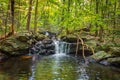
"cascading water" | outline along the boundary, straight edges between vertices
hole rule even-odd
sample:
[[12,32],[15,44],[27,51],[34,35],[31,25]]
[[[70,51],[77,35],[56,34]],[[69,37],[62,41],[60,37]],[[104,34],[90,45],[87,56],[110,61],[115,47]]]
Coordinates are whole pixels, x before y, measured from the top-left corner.
[[66,54],[70,52],[70,43],[65,42],[61,41],[54,40],[55,48],[55,54]]

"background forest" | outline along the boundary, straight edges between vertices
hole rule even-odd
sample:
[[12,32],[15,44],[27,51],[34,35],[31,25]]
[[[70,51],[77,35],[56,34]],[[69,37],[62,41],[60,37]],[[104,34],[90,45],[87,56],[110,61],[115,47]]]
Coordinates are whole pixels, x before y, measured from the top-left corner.
[[35,31],[43,30],[56,31],[62,28],[64,28],[65,33],[67,34],[78,31],[82,29],[87,28],[90,32],[96,36],[99,36],[101,40],[104,36],[105,38],[105,34],[109,33],[109,35],[113,41],[115,37],[119,37],[120,31],[119,33],[120,27],[120,0],[0,0],[0,34],[1,38],[7,36],[10,31],[13,35],[16,32],[24,30],[32,31],[37,32]]
[[[0,0],[0,80],[35,80],[91,80],[120,80],[120,22],[120,0]],[[105,66],[98,65],[98,63],[105,65]],[[116,69],[112,66],[119,67]]]

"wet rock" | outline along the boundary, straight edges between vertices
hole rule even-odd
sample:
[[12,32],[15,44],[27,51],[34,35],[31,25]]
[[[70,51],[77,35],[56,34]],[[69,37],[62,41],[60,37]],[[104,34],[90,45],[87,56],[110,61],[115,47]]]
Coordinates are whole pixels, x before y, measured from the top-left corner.
[[104,65],[118,66],[120,66],[120,56],[118,56],[111,54],[107,53],[104,51],[100,51],[95,54],[87,58],[89,62],[97,62]]
[[55,38],[56,38],[57,34],[53,32],[46,30],[48,31],[39,31],[39,33],[44,35],[50,39]]
[[120,67],[120,55],[119,57],[109,58],[107,59],[107,63],[108,61],[111,65],[119,67],[118,66]]
[[108,61],[104,60],[102,61],[101,61],[98,63],[108,66],[106,65],[110,65],[110,63]]
[[41,42],[44,44],[50,44],[54,42],[50,39],[45,39]]
[[43,40],[38,42],[30,49],[30,53],[34,54],[47,55],[54,54],[55,53],[55,49],[54,51],[55,47],[54,42],[50,39],[45,39]]

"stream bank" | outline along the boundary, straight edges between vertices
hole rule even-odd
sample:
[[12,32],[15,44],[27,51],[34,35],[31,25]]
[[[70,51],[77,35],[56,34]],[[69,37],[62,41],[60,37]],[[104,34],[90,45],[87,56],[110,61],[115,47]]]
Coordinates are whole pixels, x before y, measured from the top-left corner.
[[[33,54],[37,52],[38,54],[38,51],[40,55],[48,55],[53,54],[55,53],[54,49],[54,45],[53,40],[49,37],[48,37],[44,34],[39,33],[33,34],[32,32],[24,31],[19,33],[18,33],[12,36],[0,41],[0,61],[4,60],[12,56],[14,56],[29,55],[27,54],[31,51],[32,55]],[[95,54],[93,56],[90,48],[85,47],[85,55],[88,61],[91,62],[95,62],[106,65],[111,65],[119,67],[120,65],[120,47],[116,47],[115,44],[111,43],[108,44],[108,42],[103,44],[104,43],[101,43],[97,40],[96,40],[94,36],[87,35],[85,36],[81,36],[85,43],[90,46],[95,50]],[[71,36],[67,35],[68,36],[61,36],[61,41],[63,41],[67,42],[71,44],[69,54],[75,54],[76,50],[76,46],[77,38],[75,36]],[[78,55],[81,55],[82,53],[81,43],[79,43],[79,46]],[[45,53],[47,54],[44,54]]]

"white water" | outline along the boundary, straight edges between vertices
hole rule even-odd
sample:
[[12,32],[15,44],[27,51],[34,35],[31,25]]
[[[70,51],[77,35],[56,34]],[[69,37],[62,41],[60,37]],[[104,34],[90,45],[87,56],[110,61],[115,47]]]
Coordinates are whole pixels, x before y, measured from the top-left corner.
[[54,40],[55,48],[55,54],[61,55],[65,55],[70,52],[70,43],[60,41]]

